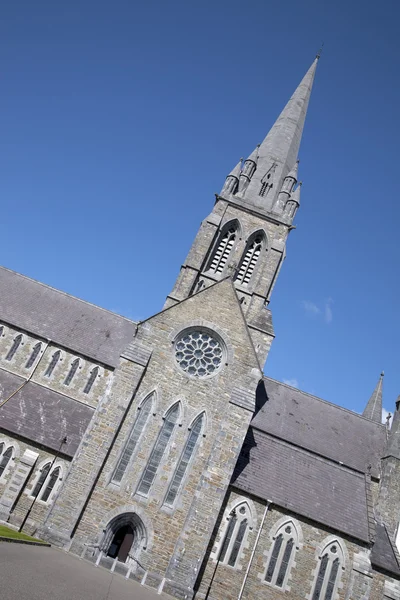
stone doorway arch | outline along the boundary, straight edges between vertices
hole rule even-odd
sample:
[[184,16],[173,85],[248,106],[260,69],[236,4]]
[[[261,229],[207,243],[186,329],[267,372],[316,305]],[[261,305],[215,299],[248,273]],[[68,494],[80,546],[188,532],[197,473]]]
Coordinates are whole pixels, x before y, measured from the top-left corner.
[[141,550],[147,547],[147,537],[146,530],[142,521],[136,513],[131,512],[118,515],[111,520],[105,528],[101,548],[103,555],[122,563],[131,563],[132,560],[137,561]]

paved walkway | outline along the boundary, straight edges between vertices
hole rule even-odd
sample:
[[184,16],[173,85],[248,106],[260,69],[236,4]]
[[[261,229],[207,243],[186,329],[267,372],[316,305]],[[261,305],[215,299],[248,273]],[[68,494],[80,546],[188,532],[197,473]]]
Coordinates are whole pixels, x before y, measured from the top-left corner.
[[0,542],[0,594],[1,600],[133,600],[172,600],[164,594],[159,595],[154,591],[101,568],[97,568],[90,563],[58,549]]

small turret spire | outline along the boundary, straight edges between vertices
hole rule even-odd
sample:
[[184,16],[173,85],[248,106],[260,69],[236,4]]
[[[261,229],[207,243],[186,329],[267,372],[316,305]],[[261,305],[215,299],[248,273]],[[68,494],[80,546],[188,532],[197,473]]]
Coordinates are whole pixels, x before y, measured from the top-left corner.
[[364,410],[363,416],[377,423],[381,423],[382,419],[382,393],[384,372],[382,372],[373,393],[370,398]]
[[396,402],[396,409],[393,416],[392,425],[389,434],[385,456],[392,456],[396,458],[400,459],[400,395]]
[[237,164],[227,176],[223,187],[221,191],[221,195],[228,195],[232,194],[236,192],[242,168],[242,164],[243,158],[241,158]]

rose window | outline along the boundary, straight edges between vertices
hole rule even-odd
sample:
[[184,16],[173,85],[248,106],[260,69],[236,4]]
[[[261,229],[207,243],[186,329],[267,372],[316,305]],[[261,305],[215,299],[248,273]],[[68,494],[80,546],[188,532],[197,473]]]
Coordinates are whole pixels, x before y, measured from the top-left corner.
[[212,375],[221,367],[223,356],[223,351],[221,342],[211,334],[204,331],[195,331],[184,332],[178,339],[175,345],[175,357],[177,362],[181,369],[190,375],[197,377],[204,377]]

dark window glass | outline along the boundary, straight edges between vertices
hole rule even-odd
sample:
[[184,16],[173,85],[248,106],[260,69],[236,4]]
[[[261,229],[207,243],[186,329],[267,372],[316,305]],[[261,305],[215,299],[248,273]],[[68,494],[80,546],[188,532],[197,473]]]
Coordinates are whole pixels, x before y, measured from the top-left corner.
[[3,444],[0,444],[0,477],[1,477],[7,466],[12,457],[13,452],[13,448],[9,447],[2,455],[1,453],[4,446]]
[[39,341],[34,347],[25,365],[25,368],[31,368],[34,363],[40,352],[41,348],[41,344]]
[[96,367],[91,370],[91,372],[89,378],[84,388],[83,393],[88,394],[91,390],[95,380],[98,374],[99,368],[100,367]]
[[333,593],[338,573],[339,567],[339,560],[337,557],[333,562],[330,573],[326,591],[325,596],[325,600],[331,600]]
[[276,539],[274,545],[269,563],[265,579],[267,582],[271,582],[274,572],[279,555],[283,540],[282,533]]
[[46,370],[45,375],[46,377],[50,377],[54,370],[60,358],[61,353],[58,349],[57,351],[53,353],[52,358]]
[[22,341],[22,334],[20,334],[15,337],[12,345],[6,356],[6,361],[11,361],[19,347]]
[[198,439],[201,431],[203,419],[203,414],[197,418],[191,430],[187,439],[186,444],[176,469],[167,494],[165,502],[167,505],[172,506],[176,497],[186,471],[192,456],[195,450]]
[[226,532],[219,557],[219,561],[223,562],[225,558],[226,553],[232,537],[233,531],[234,531],[237,520],[236,514],[235,514],[231,516]]
[[319,570],[315,587],[314,592],[312,598],[312,600],[319,600],[321,593],[323,585],[325,574],[327,569],[328,561],[328,554],[326,554],[322,557]]
[[46,463],[48,464],[44,465],[41,471],[40,476],[33,490],[32,495],[32,496],[36,498],[37,497],[48,474],[50,469],[51,463]]
[[285,577],[289,564],[290,559],[294,544],[294,540],[292,538],[287,541],[286,545],[282,559],[281,565],[279,570],[276,582],[276,586],[282,587]]
[[67,386],[69,386],[73,379],[75,375],[80,363],[79,358],[76,358],[72,363],[69,371],[65,379],[64,384]]
[[60,475],[60,469],[58,466],[57,468],[53,470],[49,478],[42,495],[41,494],[41,499],[45,502],[47,501]]
[[150,413],[152,404],[152,397],[149,397],[142,405],[138,413],[123,451],[121,457],[113,474],[112,481],[120,483],[129,463],[141,434],[144,428]]
[[247,518],[241,521],[232,549],[228,562],[228,565],[233,566],[235,565],[241,546],[247,527]]
[[177,403],[167,414],[156,442],[154,446],[138,487],[138,492],[147,495],[155,477],[169,440],[173,432],[177,419],[179,410],[179,406]]

